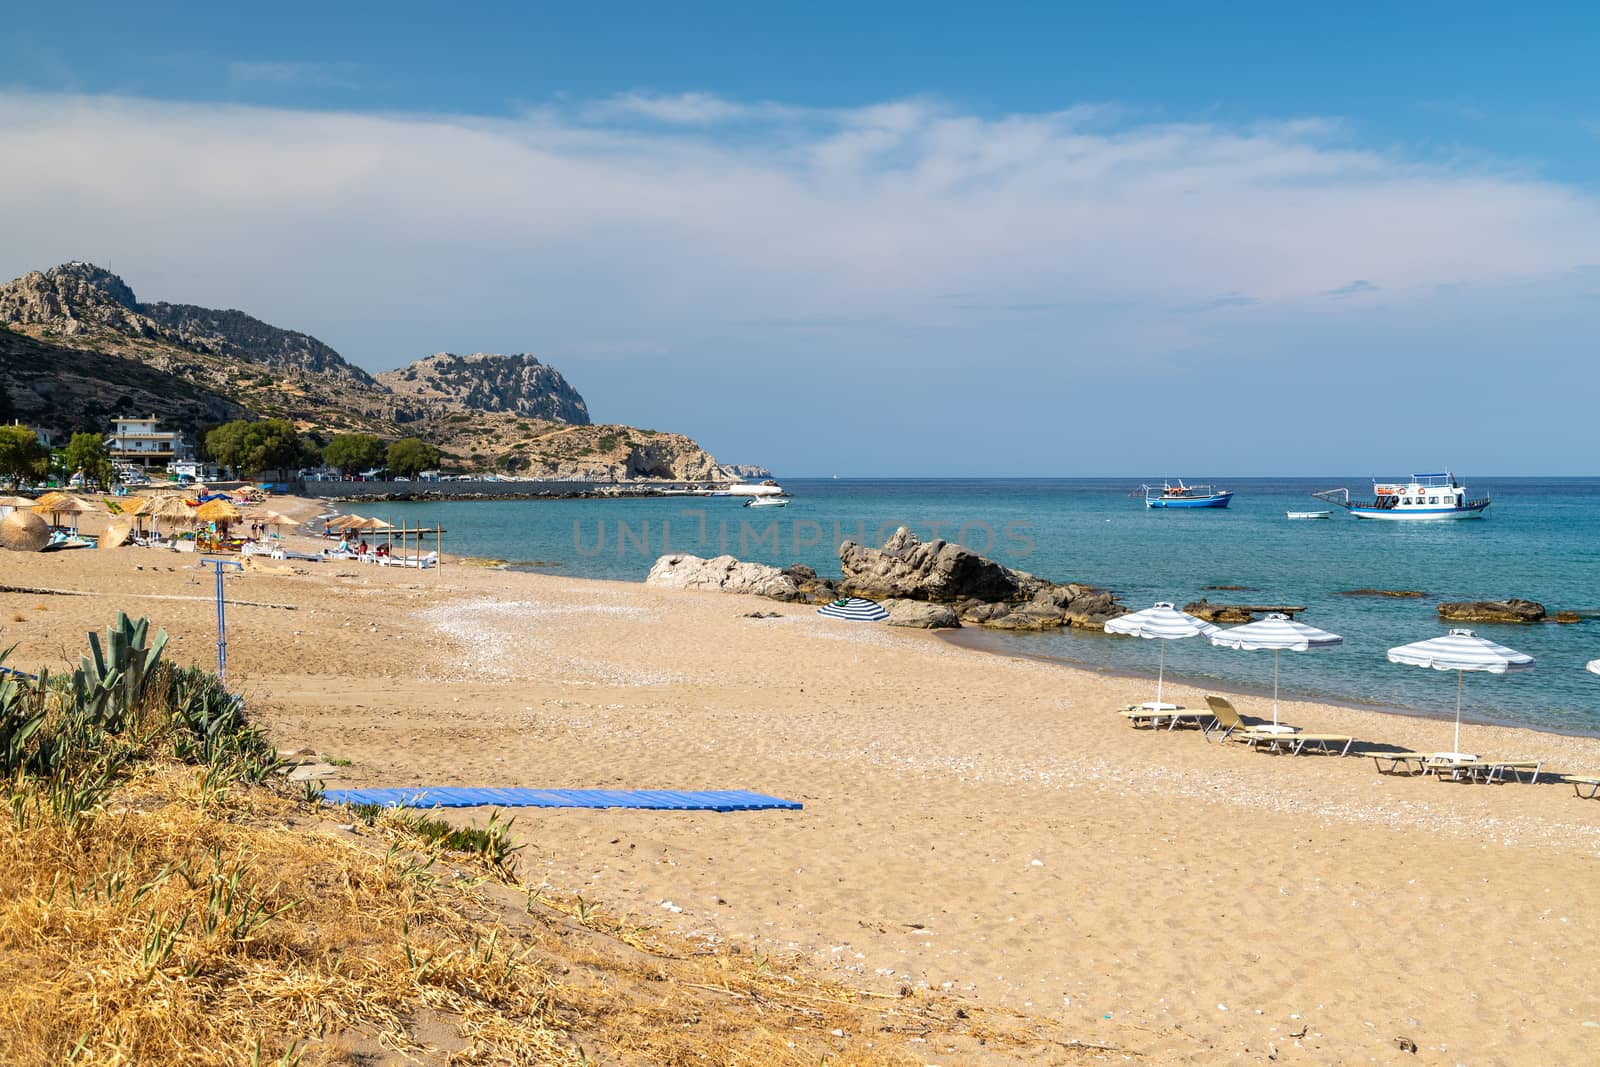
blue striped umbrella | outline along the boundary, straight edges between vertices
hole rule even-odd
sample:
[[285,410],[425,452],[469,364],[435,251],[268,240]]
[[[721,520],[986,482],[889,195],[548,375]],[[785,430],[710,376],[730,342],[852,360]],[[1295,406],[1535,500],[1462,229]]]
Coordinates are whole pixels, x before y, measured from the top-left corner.
[[1282,650],[1301,651],[1321,651],[1339,647],[1343,642],[1343,637],[1299,622],[1282,613],[1270,613],[1262,619],[1213,634],[1210,638],[1212,645],[1240,650],[1273,650],[1274,656],[1273,725],[1278,725],[1279,657]]
[[1144,706],[1153,710],[1167,710],[1161,699],[1164,680],[1164,660],[1165,644],[1169,640],[1217,633],[1219,627],[1176,609],[1172,603],[1158,602],[1150,608],[1118,617],[1104,623],[1105,632],[1161,640],[1161,649],[1158,664],[1158,686],[1156,702]]
[[858,597],[848,597],[831,602],[816,610],[819,615],[851,621],[881,621],[889,618],[889,613],[878,603],[870,599]]
[[1464,673],[1468,671],[1502,674],[1532,668],[1534,661],[1532,657],[1476,636],[1470,629],[1452,629],[1447,635],[1389,649],[1387,658],[1394,663],[1443,670],[1455,670],[1458,674],[1458,696],[1456,714],[1454,752],[1440,755],[1460,757],[1459,733]]

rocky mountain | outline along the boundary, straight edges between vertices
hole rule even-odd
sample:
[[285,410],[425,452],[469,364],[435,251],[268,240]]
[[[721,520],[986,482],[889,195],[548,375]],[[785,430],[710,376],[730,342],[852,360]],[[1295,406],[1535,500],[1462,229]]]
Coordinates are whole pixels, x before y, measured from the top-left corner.
[[0,327],[0,375],[14,419],[63,435],[81,429],[103,428],[109,418],[127,414],[156,415],[165,423],[190,434],[219,423],[248,416],[250,411],[235,401],[140,362],[93,351],[47,344]]
[[347,363],[335,350],[310,335],[274,327],[241,311],[209,309],[192,305],[163,303],[141,304],[122,278],[92,264],[75,261],[42,272],[34,271],[0,287],[0,322],[25,326],[36,325],[50,327],[61,336],[72,337],[103,328],[133,337],[163,340],[196,352],[243,359],[281,369],[298,369],[372,385],[369,374]]
[[479,353],[464,356],[440,352],[396,370],[379,374],[376,380],[398,397],[425,400],[450,411],[499,412],[574,425],[588,425],[591,421],[585,401],[558,371],[529,354],[506,355]]
[[375,378],[345,361],[335,350],[306,334],[280,329],[239,311],[222,311],[182,304],[141,304],[121,277],[76,261],[0,285],[0,374],[18,417],[58,433],[99,426],[115,415],[152,413],[190,432],[237,417],[286,418],[317,440],[352,431],[392,438],[416,436],[436,445],[451,470],[593,480],[652,478],[704,481],[720,476],[715,460],[686,436],[614,425],[592,426],[585,401],[555,369],[529,355],[439,354]]

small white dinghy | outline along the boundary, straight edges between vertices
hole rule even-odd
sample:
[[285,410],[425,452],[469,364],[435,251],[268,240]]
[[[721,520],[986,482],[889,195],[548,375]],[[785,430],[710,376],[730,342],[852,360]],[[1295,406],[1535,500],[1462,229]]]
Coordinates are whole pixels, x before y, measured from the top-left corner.
[[1289,520],[1295,520],[1330,519],[1332,513],[1328,510],[1320,510],[1316,511],[1291,511],[1286,513]]

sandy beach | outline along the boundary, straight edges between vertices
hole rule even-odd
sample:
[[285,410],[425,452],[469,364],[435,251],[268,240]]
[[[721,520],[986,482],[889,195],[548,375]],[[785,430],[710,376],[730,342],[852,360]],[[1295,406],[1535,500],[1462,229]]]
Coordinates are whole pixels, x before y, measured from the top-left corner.
[[[280,564],[229,578],[230,677],[283,750],[311,750],[337,765],[328,784],[751,789],[805,802],[803,812],[716,814],[572,810],[516,812],[525,875],[659,926],[796,959],[866,989],[928,988],[1028,1014],[1071,1038],[1129,1049],[1147,1063],[1584,1063],[1600,1053],[1600,802],[1584,802],[1547,773],[1600,773],[1600,740],[1484,726],[1463,727],[1463,747],[1486,756],[1544,758],[1545,781],[1491,786],[1378,775],[1370,758],[1276,756],[1204,741],[1197,731],[1131,731],[1115,709],[1150,696],[1152,683],[966,650],[930,634],[828,622],[807,606],[459,566],[423,572],[350,563]],[[178,661],[214,663],[213,579],[187,553],[122,549],[1,557],[0,594],[0,647],[16,644],[12,665],[56,667],[118,609],[149,616],[169,632]],[[1449,722],[1286,700],[1284,721],[1381,745],[1432,751],[1448,747]],[[1205,693],[1168,680],[1169,697],[1201,707]],[[272,507],[305,518],[317,505],[274,499]],[[1240,698],[1245,713],[1269,711],[1258,698]]]

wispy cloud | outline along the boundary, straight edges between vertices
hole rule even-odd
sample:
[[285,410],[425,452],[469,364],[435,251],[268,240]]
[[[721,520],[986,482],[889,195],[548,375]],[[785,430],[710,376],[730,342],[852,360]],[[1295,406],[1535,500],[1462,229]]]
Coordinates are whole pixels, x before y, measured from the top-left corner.
[[1330,297],[1341,298],[1378,292],[1380,287],[1367,280],[1358,279],[1341,286],[1324,291],[1321,295]]
[[316,62],[293,60],[269,60],[265,61],[235,61],[228,65],[229,82],[235,87],[252,86],[266,86],[308,88],[355,88],[359,86],[360,65],[347,62]]

